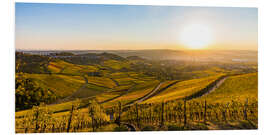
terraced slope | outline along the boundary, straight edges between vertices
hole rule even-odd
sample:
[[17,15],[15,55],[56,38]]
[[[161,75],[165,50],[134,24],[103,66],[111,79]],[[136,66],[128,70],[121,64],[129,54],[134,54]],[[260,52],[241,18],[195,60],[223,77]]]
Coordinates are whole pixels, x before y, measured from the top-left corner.
[[58,73],[74,75],[80,75],[89,74],[93,72],[97,72],[98,70],[99,69],[95,66],[89,65],[77,65],[60,60],[53,60],[55,61],[51,61],[48,65],[48,70],[52,73]]
[[110,91],[106,92],[103,93],[96,96],[95,98],[97,101],[98,102],[101,104],[103,104],[117,99],[129,93],[135,86],[136,85],[127,85],[129,86],[125,85],[127,86],[121,86],[117,87]]
[[225,102],[233,100],[241,101],[245,101],[248,97],[251,100],[257,100],[258,98],[258,73],[251,73],[247,74],[234,76],[231,76],[226,79],[223,84],[214,91],[198,99],[193,99],[196,100],[202,100],[206,99],[209,102]]
[[85,82],[83,78],[79,76],[72,76],[56,74],[26,74],[26,73],[22,75],[26,77],[26,78],[30,78],[34,80],[40,87],[47,89],[49,89],[54,92],[55,95],[59,98],[63,98],[68,96],[75,92],[75,91],[81,87],[84,83]]
[[222,76],[220,77],[214,81],[212,82],[204,88],[199,91],[196,92],[190,95],[185,97],[184,100],[190,100],[204,96],[214,91],[222,85],[227,78],[227,76]]
[[152,91],[159,83],[159,81],[155,80],[151,81],[150,81],[146,83],[137,84],[132,87],[124,94],[115,99],[108,102],[104,103],[104,106],[108,106],[115,105],[118,101],[122,102],[122,104],[127,104],[135,101],[139,99]]
[[130,64],[127,62],[120,61],[114,60],[108,60],[103,62],[103,66],[110,68],[114,70],[120,70],[125,68],[126,69],[130,68]]
[[112,79],[103,77],[97,77],[87,76],[88,82],[90,84],[96,85],[100,87],[111,88],[109,89],[116,87],[117,85]]
[[102,87],[96,85],[90,84],[86,84],[78,90],[74,93],[73,93],[71,97],[72,99],[81,98],[85,98],[95,96],[98,94],[102,93],[109,90],[108,88]]
[[[199,79],[195,79],[184,81],[178,82],[174,82],[175,84],[170,86],[165,89],[164,89],[159,93],[153,97],[141,103],[150,103],[166,101],[178,99],[185,98],[185,97],[193,94],[201,90],[217,79],[223,75],[216,75],[218,76],[213,76]],[[171,81],[170,83],[172,83]],[[168,87],[168,84],[167,85]],[[162,90],[162,87],[161,88]]]

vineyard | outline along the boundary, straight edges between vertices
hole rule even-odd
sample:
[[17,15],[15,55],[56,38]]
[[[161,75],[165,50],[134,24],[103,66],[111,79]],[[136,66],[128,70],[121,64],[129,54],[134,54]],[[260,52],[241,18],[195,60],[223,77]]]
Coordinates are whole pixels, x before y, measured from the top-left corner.
[[31,112],[16,121],[16,132],[20,133],[59,132],[88,132],[97,131],[101,128],[110,125],[114,125],[112,131],[130,131],[134,130],[139,131],[156,130],[154,131],[171,130],[190,130],[201,129],[205,130],[210,129],[229,129],[244,128],[257,129],[258,107],[258,101],[246,99],[246,101],[244,102],[231,101],[223,104],[219,103],[213,104],[208,104],[206,99],[204,102],[188,101],[183,100],[177,101],[171,101],[158,103],[142,104],[135,104],[132,106],[123,106],[120,101],[116,106],[109,108],[105,108],[94,100],[91,100],[87,109],[78,109],[80,102],[78,99],[72,106],[70,112],[59,115],[60,114],[53,114],[44,104],[33,108]]
[[[252,62],[248,63],[227,62],[200,62],[153,60],[147,60],[138,56],[122,57],[115,54],[105,53],[73,54],[71,53],[57,54],[50,56],[43,56],[18,53],[16,61],[16,110],[15,114],[16,128],[16,133],[49,133],[72,132],[91,132],[124,131],[158,131],[203,130],[246,129],[258,129],[258,75],[256,63]],[[33,70],[29,67],[32,66]]]
[[[236,79],[241,84],[240,80],[247,77],[243,83],[256,81],[257,74],[249,74],[245,75],[241,75],[231,76],[220,88],[206,96],[195,98],[198,93],[194,92],[194,94],[185,98],[179,99],[170,98],[172,100],[156,102],[136,103],[127,106],[127,99],[117,100],[110,104],[114,106],[102,105],[95,99],[90,99],[86,108],[78,108],[86,101],[78,100],[72,102],[68,111],[60,113],[54,113],[51,109],[53,108],[43,104],[35,107],[23,115],[17,116],[16,125],[16,132],[20,133],[59,132],[84,132],[107,131],[159,131],[190,130],[194,130],[239,129],[257,129],[258,117],[258,102],[256,98],[246,96],[244,100],[236,100],[232,99],[225,102],[215,102],[209,97],[215,97],[216,93],[219,93],[219,89],[225,89],[222,87],[228,87],[232,80]],[[205,90],[219,80],[225,77],[221,76],[215,80],[217,81],[211,81],[206,87],[201,89],[200,92]],[[253,91],[247,85],[245,92]],[[148,84],[150,86],[140,86],[139,88],[142,88],[152,86]],[[160,89],[167,87],[164,84]],[[242,94],[240,90],[237,94]],[[135,87],[135,93],[138,93]],[[249,81],[253,79],[254,77],[254,81]]]

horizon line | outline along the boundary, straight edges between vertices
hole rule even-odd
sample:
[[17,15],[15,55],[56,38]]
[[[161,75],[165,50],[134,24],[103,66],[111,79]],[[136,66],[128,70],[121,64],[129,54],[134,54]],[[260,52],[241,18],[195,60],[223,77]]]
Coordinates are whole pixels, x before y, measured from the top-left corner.
[[258,51],[258,49],[245,49],[247,50],[243,49],[107,49],[109,50],[103,49],[91,49],[93,50],[89,49],[15,49],[15,51],[142,51],[146,50],[151,51],[151,50],[155,51],[160,50],[177,51]]

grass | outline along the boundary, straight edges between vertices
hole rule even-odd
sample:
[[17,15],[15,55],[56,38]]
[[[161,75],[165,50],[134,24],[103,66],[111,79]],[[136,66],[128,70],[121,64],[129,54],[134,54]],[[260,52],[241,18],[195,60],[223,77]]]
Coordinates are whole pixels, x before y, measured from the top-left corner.
[[59,65],[55,62],[50,62],[48,66],[48,70],[52,73],[58,73],[62,70],[61,69],[65,68],[63,66],[59,64]]
[[151,92],[159,83],[159,81],[152,81],[154,82],[149,82],[138,85],[137,85],[132,89],[131,90],[128,94],[123,96],[118,99],[120,100],[124,100],[122,101],[129,100],[135,100],[142,97],[147,94]]
[[[84,80],[82,77],[78,76],[70,76],[54,74],[50,75],[46,74],[22,74],[28,78],[32,78],[38,85],[44,88],[47,88],[51,90],[57,95],[63,98],[66,97],[70,96],[71,99],[82,98],[90,98],[107,91],[111,90],[111,89],[91,84],[85,84]],[[52,109],[53,113],[54,112],[66,110],[70,108],[73,102],[69,100],[69,102],[62,103],[48,106]],[[82,99],[82,105],[83,105],[89,102],[88,101],[87,99],[86,101]],[[25,112],[23,110],[22,112],[18,112],[18,115],[22,114]]]
[[123,86],[118,86],[114,88],[113,87],[113,91],[124,91],[132,87],[134,85],[121,85]]
[[26,78],[32,78],[34,81],[36,83],[41,87],[43,88],[52,90],[54,93],[58,98],[62,98],[66,97],[70,95],[82,86],[85,82],[83,78],[79,76],[71,76],[55,74],[50,74],[52,75],[46,74],[25,74],[27,73],[23,74]]
[[94,72],[98,71],[98,68],[96,66],[88,65],[79,65],[73,64],[60,60],[57,60],[50,62],[48,66],[48,70],[52,73],[60,73],[74,75],[81,75],[86,74],[90,72]]
[[104,61],[103,65],[106,67],[108,67],[115,70],[119,70],[123,68],[128,68],[126,69],[130,68],[130,64],[128,62],[124,62],[113,60],[106,60],[108,61]]
[[110,101],[117,98],[118,97],[119,97],[124,94],[128,92],[127,91],[133,87],[132,85],[128,85],[124,86],[118,86],[107,92],[105,92],[96,96],[95,97],[98,102],[104,102],[104,101],[108,102],[108,100]]
[[[150,103],[166,101],[180,99],[190,95],[202,89],[208,85],[212,82],[216,80],[221,75],[215,75],[217,76],[213,76],[199,79],[195,79],[184,81],[179,82],[166,89],[155,96],[141,103]],[[162,89],[170,84],[174,82],[175,81],[169,81],[167,82],[166,82],[159,88]]]
[[113,88],[117,85],[109,78],[101,77],[96,77],[88,76],[87,79],[88,79],[88,83],[91,83],[96,85],[105,87],[109,88]]
[[[74,100],[72,101],[70,101],[62,103],[57,104],[47,105],[47,107],[52,113],[53,111],[53,116],[57,117],[60,116],[66,115],[69,114],[70,109],[71,111],[71,106],[78,101]],[[29,110],[26,110],[15,112],[15,117],[16,119],[21,117],[25,115],[31,111],[31,109],[27,109]],[[79,107],[85,107],[89,102],[90,98],[85,98],[87,99],[81,99],[80,102]],[[87,110],[87,108],[82,108],[84,109],[80,109],[78,110],[86,112]]]
[[[68,97],[67,100],[62,100],[56,104],[49,105],[47,106],[53,113],[52,117],[61,119],[61,116],[69,116],[70,110],[77,98],[81,99],[79,112],[89,116],[87,107],[86,107],[91,99],[95,99],[99,102],[108,101],[101,105],[106,109],[116,105],[119,101],[123,105],[135,102],[149,93],[160,83],[154,76],[151,77],[147,76],[140,71],[130,70],[131,66],[130,62],[113,60],[107,60],[99,65],[80,65],[74,64],[59,59],[51,61],[48,65],[48,69],[51,74],[46,74],[48,72],[39,72],[44,74],[32,74],[22,73],[27,78],[31,78],[41,87],[45,89],[50,89],[60,99]],[[224,74],[243,73],[242,69],[238,68],[235,69],[228,66],[228,70],[218,66],[211,66],[205,65],[201,68],[200,64],[192,66],[192,65],[187,64],[182,66],[176,66],[181,70],[181,74],[175,74],[179,80],[165,81],[154,96],[141,103],[156,103],[164,101],[178,100],[195,93],[206,87],[208,85]],[[248,98],[258,100],[258,73],[250,73],[248,74],[231,76],[227,78],[221,86],[210,93],[199,98],[193,99],[190,101],[203,101],[206,99],[208,104],[221,103],[225,104],[229,101],[233,100],[244,101]],[[253,129],[257,127],[256,122],[252,121],[230,121],[226,122],[212,121],[208,120],[207,124],[188,121],[187,126],[189,130],[194,129]],[[166,130],[177,130],[184,129],[183,125],[174,125],[170,122],[165,122]],[[15,112],[16,123],[21,121],[21,116],[26,115],[31,109],[22,111]],[[113,131],[118,125],[112,124],[97,129],[97,131]],[[163,130],[146,125],[144,130]],[[97,75],[92,72],[99,72],[103,77],[86,76],[88,75]],[[247,66],[257,69],[257,66],[252,64],[247,64]],[[85,84],[83,76],[87,77],[88,84]],[[91,129],[87,129],[87,131],[91,131]],[[123,129],[115,129],[119,131]],[[127,114],[125,111],[123,114]]]
[[107,77],[113,78],[116,82],[117,81],[119,85],[130,85],[135,83],[137,84],[144,83],[148,81],[155,80],[155,78],[153,77],[149,77],[145,75],[141,74],[143,73],[129,72],[116,72],[111,74]]
[[79,89],[79,90],[72,94],[72,98],[76,99],[77,98],[83,98],[92,97],[102,93],[106,91],[109,91],[110,89],[103,87],[102,87],[95,85],[91,84],[87,84],[85,85]]
[[136,79],[127,77],[128,78],[123,78],[115,79],[118,83],[120,85],[128,85],[135,84],[133,83],[137,80]]
[[137,99],[142,97],[152,91],[159,83],[159,81],[155,80],[157,81],[153,81],[140,84],[136,85],[129,90],[128,93],[116,99],[104,104],[104,106],[110,107],[108,106],[116,105],[119,101],[123,104],[124,104],[137,100]]
[[103,93],[99,95],[98,95],[95,97],[98,102],[101,102],[111,99],[120,95],[120,93],[111,92],[109,93]]
[[116,124],[108,124],[110,125],[106,125],[101,127],[96,130],[98,132],[111,132],[116,128],[119,126]]
[[[192,100],[202,100],[207,99],[207,103],[224,102],[229,101],[233,99],[245,100],[247,98],[257,98],[258,80],[258,73],[250,73],[248,74],[233,76],[228,77],[221,86],[211,93],[200,98],[194,99]],[[159,102],[165,100],[172,100],[182,98],[195,92],[201,89],[212,82],[217,79],[221,75],[216,75],[218,76],[204,77],[206,78],[188,80],[179,82],[166,89],[155,96],[142,103]],[[159,81],[149,81],[144,83],[141,83],[131,88],[127,94],[120,97],[107,103],[103,104],[104,107],[110,107],[120,101],[124,104],[138,99],[148,93],[159,84]],[[200,123],[188,123],[187,129],[182,130],[207,129],[257,129],[256,123],[252,121],[235,121],[224,123],[216,123],[209,121],[207,125]],[[99,87],[96,85],[88,84],[74,97],[87,97],[92,96],[101,101],[115,97],[122,93],[126,89],[130,88],[132,85],[126,86],[116,87],[121,92],[114,92],[114,90],[106,89],[103,87]],[[67,102],[48,106],[49,109],[59,113],[53,113],[53,117],[57,118],[63,116],[69,115],[69,111],[74,101]],[[178,130],[184,128],[180,125],[169,125],[167,122],[167,130]],[[117,126],[113,125],[108,125],[101,128],[97,131],[111,131]],[[21,121],[19,117],[25,115],[29,109],[24,111],[16,112],[15,114],[17,122]],[[165,88],[176,81],[167,81],[159,88],[161,89]],[[89,99],[82,99],[81,106],[88,104]],[[80,113],[87,114],[87,108],[78,109]],[[42,79],[41,75],[27,74],[32,77]],[[75,79],[71,77],[73,76],[68,76],[69,79]],[[81,83],[83,82],[83,78],[81,76]],[[62,75],[55,75],[58,76],[62,76],[67,77]],[[164,130],[163,128],[158,130]]]
[[121,72],[117,72],[109,74],[109,77],[116,79],[129,77],[128,76],[128,74]]
[[205,96],[195,100],[202,100],[206,99],[209,102],[213,102],[211,103],[218,102],[225,102],[233,100],[244,101],[248,98],[257,100],[258,98],[258,73],[250,73],[248,74],[233,76],[228,77],[222,85],[214,91]]

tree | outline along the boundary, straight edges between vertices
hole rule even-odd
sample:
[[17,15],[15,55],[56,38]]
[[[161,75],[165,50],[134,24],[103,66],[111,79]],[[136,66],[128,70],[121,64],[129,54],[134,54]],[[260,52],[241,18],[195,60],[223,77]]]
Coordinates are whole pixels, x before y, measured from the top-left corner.
[[47,90],[40,87],[35,83],[32,79],[24,77],[22,74],[18,74],[20,75],[16,75],[15,93],[16,99],[16,111],[26,109],[33,108],[31,107],[40,105],[41,102],[48,103],[49,103],[57,98],[56,97],[48,88]]

